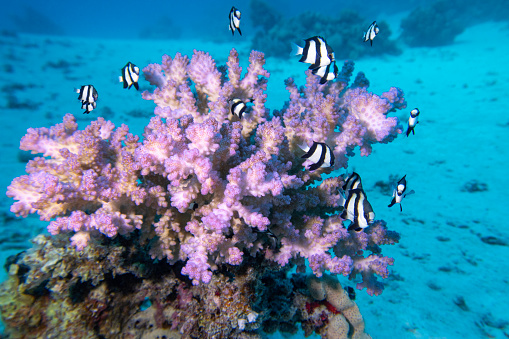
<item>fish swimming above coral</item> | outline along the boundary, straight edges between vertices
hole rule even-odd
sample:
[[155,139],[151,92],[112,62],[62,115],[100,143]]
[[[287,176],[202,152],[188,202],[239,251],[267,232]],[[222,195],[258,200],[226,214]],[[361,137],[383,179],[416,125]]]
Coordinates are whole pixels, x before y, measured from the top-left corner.
[[235,98],[231,100],[230,101],[230,112],[234,115],[238,117],[240,119],[242,119],[242,115],[246,112],[247,106],[241,99]]
[[411,132],[414,136],[415,134],[414,129],[415,127],[418,123],[418,117],[420,113],[419,109],[417,108],[415,108],[411,110],[410,115],[408,121],[408,127],[406,133],[407,138]]
[[89,114],[92,110],[96,108],[96,104],[98,97],[98,93],[94,86],[92,85],[84,85],[79,89],[75,89],[76,93],[80,94],[79,95],[78,98],[82,103],[82,107],[80,108],[85,109],[84,115],[85,114]]
[[352,174],[348,175],[342,188],[345,193],[346,196],[350,190],[360,188],[362,189],[362,184],[360,175],[355,172],[352,172]]
[[138,89],[139,91],[139,85],[138,83],[140,70],[137,66],[130,62],[128,62],[121,70],[122,74],[119,78],[119,82],[123,82],[123,88],[125,88],[130,89],[133,84],[137,91]]
[[370,41],[371,47],[373,44],[373,40],[377,35],[379,32],[379,28],[375,20],[368,28],[369,29],[365,32],[363,37],[364,41],[365,42]]
[[350,220],[351,224],[349,225],[348,230],[354,230],[358,232],[367,227],[374,222],[375,214],[370,203],[368,202],[366,194],[361,188],[357,188],[348,191],[348,195],[345,202],[344,209],[341,215],[342,219]]
[[239,34],[242,35],[240,28],[240,26],[241,12],[233,6],[230,11],[229,14],[229,30],[233,31],[232,32],[232,35],[234,35],[235,30],[238,30]]
[[319,36],[315,36],[305,40],[305,46],[301,47],[294,43],[292,43],[292,49],[291,56],[298,55],[302,55],[299,62],[307,63],[311,64],[308,69],[315,69],[323,66],[327,66],[335,61],[335,57],[333,49],[329,46],[324,38]]
[[[328,65],[319,67],[312,70],[312,74],[314,74],[320,76],[320,84],[324,84],[328,81],[333,80],[337,77],[338,73],[338,69],[335,60],[334,62]],[[334,66],[331,68],[332,64]]]
[[400,210],[402,213],[402,207],[401,203],[402,199],[406,197],[408,195],[414,194],[416,192],[414,190],[408,191],[410,192],[405,193],[407,188],[406,175],[404,175],[398,182],[396,187],[393,192],[393,197],[388,207],[391,207],[396,204],[400,204]]
[[329,146],[322,142],[317,142],[313,141],[312,147],[308,147],[306,143],[299,147],[306,153],[300,158],[307,159],[312,163],[308,169],[312,171],[322,167],[333,167],[335,158],[333,153]]

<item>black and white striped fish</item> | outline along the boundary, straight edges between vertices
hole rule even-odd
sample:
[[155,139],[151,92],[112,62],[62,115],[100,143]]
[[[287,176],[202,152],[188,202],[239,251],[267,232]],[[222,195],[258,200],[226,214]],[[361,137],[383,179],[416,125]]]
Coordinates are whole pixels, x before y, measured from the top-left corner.
[[233,98],[235,99],[230,100],[229,104],[230,106],[230,112],[234,115],[235,115],[240,119],[242,119],[242,115],[246,112],[247,107],[245,103],[241,100],[237,98]]
[[345,193],[345,195],[348,195],[348,191],[359,188],[360,189],[362,189],[361,176],[355,172],[354,172],[346,178],[345,183],[342,187],[342,188]]
[[86,110],[85,111],[84,114],[89,114],[92,110],[96,108],[96,103],[95,101],[90,103],[86,102],[82,102],[82,104],[81,108]]
[[354,291],[353,287],[349,286],[345,286],[344,289],[348,295],[348,296],[350,299],[350,300],[354,301],[356,297],[355,290]]
[[330,147],[326,144],[313,141],[312,147],[309,147],[305,144],[299,146],[305,153],[301,158],[310,160],[313,163],[308,168],[311,172],[321,167],[332,167],[334,164],[335,157]]
[[367,32],[364,33],[364,38],[363,36],[364,42],[370,41],[372,47],[373,38],[374,39],[379,32],[379,28],[375,20],[369,27],[367,31]]
[[305,40],[305,46],[301,47],[295,44],[292,45],[292,50],[291,55],[303,55],[299,61],[305,63],[311,64],[308,69],[313,69],[328,65],[335,61],[335,57],[333,49],[329,46],[324,38],[319,36],[315,36]]
[[94,109],[96,108],[96,102],[98,98],[98,93],[94,86],[92,85],[84,85],[79,89],[74,90],[79,94],[78,98],[82,103],[82,109],[85,109],[84,115],[89,113]]
[[97,101],[98,96],[98,92],[97,91],[94,87],[93,85],[82,85],[80,89],[76,89],[76,93],[80,94],[79,95],[78,100],[82,101],[83,102],[89,102],[89,103]]
[[418,122],[418,117],[420,113],[419,109],[417,108],[413,108],[415,109],[411,110],[410,115],[408,122],[408,127],[406,132],[406,136],[408,137],[410,133],[411,131],[413,135],[415,134],[414,129]]
[[406,179],[406,175],[404,175],[398,182],[397,186],[394,190],[393,193],[393,197],[391,203],[387,207],[391,207],[396,204],[400,204],[400,211],[402,211],[402,208],[401,203],[402,199],[408,195],[416,193],[412,190],[407,193],[405,193],[407,184]]
[[139,88],[138,82],[139,78],[139,74],[140,70],[137,66],[130,62],[128,62],[122,69],[122,74],[119,78],[119,82],[123,82],[123,88],[125,88],[130,89],[133,84],[137,91]]
[[[336,78],[338,73],[338,68],[335,61],[332,63],[328,65],[319,67],[312,70],[312,73],[321,77],[320,84],[324,84],[328,81],[332,80]],[[331,68],[332,64],[333,66],[331,70]]]
[[347,230],[354,230],[358,232],[367,227],[374,221],[375,215],[373,211],[372,207],[368,201],[365,193],[361,188],[357,188],[349,191],[348,196],[345,203],[343,213],[339,216],[343,219],[352,221]]
[[232,32],[232,35],[234,35],[235,30],[238,30],[239,34],[242,35],[241,31],[239,25],[240,27],[241,12],[233,6],[230,11],[229,16],[229,30],[233,31]]

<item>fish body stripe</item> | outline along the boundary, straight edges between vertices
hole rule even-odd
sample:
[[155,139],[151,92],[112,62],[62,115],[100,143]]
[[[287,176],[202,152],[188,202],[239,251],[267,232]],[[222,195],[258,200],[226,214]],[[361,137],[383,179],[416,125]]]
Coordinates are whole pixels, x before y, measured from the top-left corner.
[[355,172],[354,172],[346,179],[345,183],[342,188],[343,188],[344,191],[347,192],[353,189],[362,188],[361,180],[360,175]]
[[81,87],[79,91],[78,90],[79,94],[78,100],[82,101],[82,103],[91,103],[96,101],[98,97],[98,94],[96,90],[93,86],[94,85],[85,85]]
[[241,119],[243,114],[246,110],[246,106],[244,102],[242,100],[238,99],[233,99],[231,103],[231,113],[239,117],[239,119]]
[[237,9],[234,7],[232,7],[229,14],[229,19],[230,21],[229,28],[232,32],[232,36],[233,35],[235,30],[238,30],[239,34],[242,35],[240,28],[240,22],[241,12]]
[[130,62],[128,62],[122,69],[122,75],[121,80],[123,83],[123,88],[129,88],[134,85],[134,86],[138,91],[139,89],[138,81],[139,79],[139,69],[137,66]]
[[333,166],[335,159],[334,155],[328,145],[314,141],[312,147],[300,158],[309,159],[313,164],[309,168],[310,171],[313,171],[321,167],[328,166]]
[[351,230],[353,229],[357,231],[363,228],[367,228],[374,217],[374,213],[365,193],[362,189],[355,189],[350,191],[350,193],[345,203],[344,210],[342,214],[341,213],[341,218],[351,220],[352,222],[348,229]]

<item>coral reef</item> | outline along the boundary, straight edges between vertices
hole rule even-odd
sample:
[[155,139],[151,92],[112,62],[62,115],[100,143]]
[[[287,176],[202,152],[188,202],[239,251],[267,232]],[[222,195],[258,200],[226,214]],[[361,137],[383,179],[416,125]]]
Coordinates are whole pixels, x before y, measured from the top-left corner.
[[426,6],[416,8],[405,18],[401,22],[402,33],[401,37],[407,44],[414,47],[421,46],[440,46],[450,44],[454,41],[455,37],[463,32],[467,25],[467,21],[463,20],[457,14],[464,6],[454,1],[439,0],[431,3],[427,3]]
[[[355,148],[360,147],[361,155],[368,156],[374,143],[389,143],[402,132],[398,119],[387,115],[406,106],[402,91],[394,87],[380,96],[368,92],[369,81],[360,72],[351,83],[354,63],[346,62],[336,80],[323,85],[308,70],[305,86],[298,88],[291,78],[286,83],[291,98],[283,108],[272,113],[264,107],[268,77],[263,52],[251,51],[248,68],[243,77],[237,52],[232,48],[226,67],[218,69],[210,55],[196,50],[191,58],[178,54],[174,58],[164,55],[162,64],[151,64],[143,70],[146,79],[157,88],[151,93],[146,91],[141,96],[156,103],[155,114],[145,128],[142,141],[124,125],[117,128],[109,121],[99,118],[80,131],[74,117],[68,113],[61,123],[49,128],[30,128],[21,141],[20,148],[42,156],[29,161],[26,167],[27,174],[14,179],[6,194],[16,200],[10,210],[19,216],[37,213],[41,220],[49,221],[48,229],[54,238],[38,237],[36,250],[13,259],[9,269],[11,280],[3,287],[2,315],[9,326],[17,327],[21,315],[28,317],[31,327],[20,330],[44,336],[58,336],[68,330],[73,319],[80,319],[83,327],[72,327],[86,337],[99,334],[113,338],[115,333],[138,333],[139,326],[151,331],[176,330],[185,337],[217,337],[240,338],[257,337],[260,331],[295,331],[295,322],[312,323],[309,328],[326,336],[344,331],[346,318],[350,332],[361,333],[362,316],[346,316],[356,310],[335,306],[339,285],[325,277],[326,302],[308,299],[306,283],[287,282],[286,274],[293,266],[303,273],[307,260],[315,277],[322,277],[325,271],[362,280],[356,286],[371,295],[381,294],[384,286],[377,278],[386,278],[394,259],[382,255],[380,246],[399,242],[399,234],[387,229],[385,221],[377,220],[361,232],[348,231],[341,216],[344,178],[333,171],[346,166]],[[303,161],[300,145],[325,142],[332,150],[336,159],[334,166],[308,170],[309,160]],[[271,302],[259,281],[269,281],[276,273],[280,302]],[[234,98],[250,104],[242,119],[231,113],[229,104]],[[303,286],[301,303],[296,307],[296,285]],[[276,321],[270,310],[288,304],[288,310],[280,310]],[[304,320],[302,311],[308,302],[315,302]],[[316,301],[328,310],[315,315]],[[33,315],[45,306],[49,315]],[[16,309],[16,303],[33,305],[27,308]],[[140,315],[140,306],[148,312]]]
[[[401,53],[395,41],[390,39],[391,33],[389,25],[383,20],[377,22],[380,29],[379,38],[374,42],[374,46],[362,43],[363,32],[367,30],[373,19],[369,20],[361,17],[356,11],[345,10],[333,16],[326,16],[316,12],[308,11],[297,16],[289,18],[281,18],[276,15],[265,17],[265,13],[257,17],[252,23],[260,25],[262,29],[258,31],[253,39],[252,49],[263,49],[268,56],[274,57],[287,58],[291,50],[290,41],[299,44],[305,39],[316,35],[323,36],[334,50],[336,59],[358,59],[364,56],[386,54],[397,55]],[[263,5],[258,11],[253,12],[252,17],[267,6]],[[265,18],[262,20],[257,20],[260,16]],[[269,21],[272,17],[273,21]]]
[[[261,338],[260,329],[269,334],[277,330],[295,333],[299,322],[307,333],[316,332],[326,338],[370,338],[364,331],[364,323],[356,304],[349,299],[336,278],[326,275],[320,279],[302,274],[294,274],[288,278],[284,272],[267,268],[262,257],[250,259],[250,266],[241,268],[233,265],[213,276],[210,284],[193,285],[167,262],[154,262],[141,247],[134,247],[132,240],[90,245],[82,252],[77,252],[63,236],[50,237],[40,235],[34,239],[35,247],[10,259],[7,265],[10,277],[0,288],[0,313],[6,325],[5,335],[11,338],[121,338]],[[326,291],[317,297],[319,288]],[[306,281],[311,282],[309,290]],[[138,238],[140,232],[132,236]]]
[[402,31],[401,38],[409,45],[415,47],[441,46],[453,43],[456,37],[469,27],[480,23],[494,20],[499,21],[506,20],[509,15],[509,8],[504,0],[472,0],[466,7],[464,2],[460,0],[436,0],[431,2],[426,2],[417,7],[413,10],[402,20],[401,25]]

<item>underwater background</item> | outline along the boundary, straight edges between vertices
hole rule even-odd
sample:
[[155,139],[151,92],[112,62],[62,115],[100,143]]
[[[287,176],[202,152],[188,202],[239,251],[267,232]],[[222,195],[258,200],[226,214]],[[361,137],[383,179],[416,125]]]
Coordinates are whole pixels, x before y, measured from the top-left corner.
[[[509,252],[509,205],[507,197],[509,154],[509,64],[509,7],[505,1],[336,1],[318,4],[307,1],[165,1],[98,1],[76,2],[49,0],[42,2],[5,2],[0,13],[0,86],[1,136],[0,191],[5,192],[15,177],[25,174],[25,164],[34,156],[19,149],[19,141],[30,127],[47,127],[60,123],[66,113],[74,114],[81,130],[92,120],[103,117],[119,126],[125,122],[134,135],[141,135],[154,110],[154,103],[142,99],[140,93],[153,87],[140,75],[140,92],[123,90],[118,83],[121,68],[128,60],[142,68],[151,63],[159,63],[163,54],[174,55],[178,52],[190,56],[195,49],[208,52],[219,65],[226,63],[230,48],[236,47],[243,67],[252,49],[264,51],[270,76],[266,107],[277,110],[290,98],[283,81],[291,76],[299,86],[304,84],[306,67],[289,56],[291,45],[314,35],[323,35],[333,47],[338,61],[354,60],[356,71],[363,71],[370,82],[369,90],[379,95],[391,86],[397,86],[405,92],[408,107],[396,113],[405,128],[410,110],[417,106],[421,113],[413,136],[400,135],[389,145],[374,144],[370,157],[360,157],[360,151],[350,159],[348,171],[362,173],[363,184],[377,217],[402,236],[398,244],[384,247],[384,254],[395,259],[381,296],[372,296],[357,290],[356,302],[363,314],[367,332],[374,338],[509,338],[509,266],[507,259]],[[21,219],[9,210],[14,201],[3,194],[0,198],[0,262],[32,246],[30,240],[40,233],[47,233],[48,222],[40,221],[35,214]],[[101,92],[97,108],[87,115],[83,115],[74,89],[91,82]],[[414,193],[403,200],[401,213],[398,206],[387,208],[392,192],[388,185],[404,175]],[[242,11],[241,36],[228,30],[228,15],[232,5]],[[382,29],[371,45],[362,41],[362,34],[375,19]],[[302,338],[304,332],[292,335],[275,333],[270,338]],[[343,285],[354,285],[346,277],[338,276]],[[7,280],[8,272],[1,270],[0,281]]]

